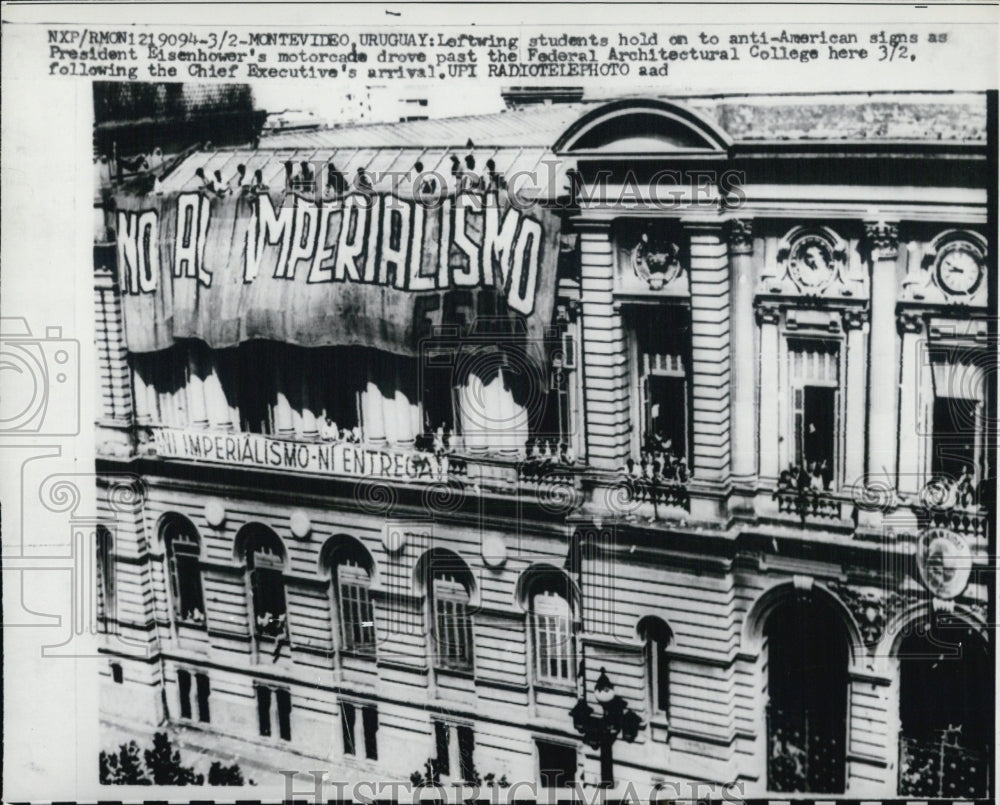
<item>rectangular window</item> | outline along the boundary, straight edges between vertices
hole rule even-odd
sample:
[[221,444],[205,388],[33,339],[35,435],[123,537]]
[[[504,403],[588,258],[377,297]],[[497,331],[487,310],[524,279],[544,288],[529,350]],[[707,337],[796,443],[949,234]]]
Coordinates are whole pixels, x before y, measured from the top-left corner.
[[355,722],[356,712],[353,704],[346,702],[340,702],[340,708],[343,748],[344,755],[356,755],[355,736]]
[[176,539],[171,543],[172,579],[174,583],[175,607],[177,617],[182,620],[204,620],[204,608],[200,575],[199,544]]
[[473,729],[468,726],[461,725],[456,728],[458,743],[458,749],[460,773],[463,781],[470,782],[475,779],[474,748],[475,748],[475,735]]
[[367,572],[357,565],[344,563],[338,567],[341,629],[344,650],[375,654],[375,626],[374,611],[369,591],[369,577]]
[[794,463],[811,476],[814,489],[831,489],[836,474],[838,447],[839,348],[835,342],[816,340],[789,340],[789,371],[791,398],[792,433],[794,449]]
[[691,418],[689,414],[689,391],[688,366],[690,350],[690,331],[687,312],[671,309],[654,316],[646,316],[636,323],[637,373],[641,423],[639,448],[654,454],[664,453],[685,464],[689,463]]
[[115,569],[113,537],[110,531],[104,526],[98,525],[95,532],[96,540],[97,609],[98,624],[101,631],[107,631],[106,619],[115,619]]
[[539,779],[542,787],[569,787],[575,782],[577,760],[576,748],[569,745],[539,740],[536,743],[539,766]]
[[666,643],[661,641],[653,641],[650,646],[651,659],[653,666],[651,675],[654,687],[654,708],[665,716],[669,715],[669,662],[666,652]]
[[378,759],[377,733],[378,729],[378,712],[375,706],[368,705],[362,708],[362,721],[364,736],[365,755],[367,759],[374,760]]
[[258,635],[277,637],[287,634],[286,607],[282,567],[284,558],[262,548],[253,552],[253,569],[250,574],[250,578],[256,631]]
[[980,404],[975,400],[952,397],[936,397],[933,404],[932,441],[932,452],[931,465],[932,475],[949,479],[959,479],[965,471],[974,475],[976,467],[976,453],[980,440],[978,423]]
[[451,774],[450,753],[450,728],[446,723],[439,721],[434,721],[436,760],[436,770],[439,775],[449,776]]
[[191,676],[189,672],[184,670],[178,670],[177,674],[179,694],[180,712],[182,718],[189,719],[192,717],[192,712],[190,696],[191,692]]
[[465,725],[456,725],[441,721],[433,721],[436,753],[435,768],[438,775],[450,777],[455,773],[454,781],[472,782],[476,773],[474,761],[475,735],[472,727]]
[[264,737],[269,737],[271,733],[271,689],[265,686],[259,685],[256,687],[258,711],[259,727],[259,734]]
[[434,578],[433,599],[435,614],[435,634],[437,645],[437,667],[457,670],[471,670],[473,666],[473,645],[472,622],[468,609],[468,593],[465,586],[451,575],[442,575]]
[[206,723],[210,722],[209,698],[210,694],[210,687],[208,675],[199,672],[196,676],[196,682],[198,705],[198,713],[199,721]]
[[291,707],[290,694],[288,690],[280,688],[275,690],[275,696],[277,708],[277,717],[279,728],[279,735],[281,739],[286,741],[291,740],[291,725],[290,721]]

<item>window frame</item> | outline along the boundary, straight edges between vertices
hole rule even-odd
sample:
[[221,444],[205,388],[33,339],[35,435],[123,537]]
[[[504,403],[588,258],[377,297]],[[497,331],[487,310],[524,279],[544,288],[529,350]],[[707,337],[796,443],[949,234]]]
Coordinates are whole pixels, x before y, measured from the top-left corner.
[[[534,736],[533,741],[535,760],[535,768],[539,786],[545,788],[567,788],[583,782],[576,779],[580,764],[580,748],[578,744],[554,739],[547,736]],[[572,779],[564,782],[562,786],[547,786],[543,780],[542,757],[542,745],[557,747],[573,751],[575,758],[575,762],[572,772]],[[554,771],[552,768],[546,771]]]
[[259,737],[291,743],[292,737],[291,721],[292,709],[290,690],[286,687],[255,682],[254,685],[257,704]]
[[[779,342],[779,403],[784,409],[780,419],[779,452],[780,469],[801,465],[800,460],[805,458],[799,452],[802,435],[797,431],[796,417],[797,411],[796,392],[801,391],[804,412],[805,387],[833,388],[833,432],[832,437],[833,453],[829,484],[823,492],[836,493],[843,491],[846,432],[844,428],[847,372],[845,339],[839,334],[786,329],[782,330]],[[836,379],[811,378],[793,374],[793,354],[833,353],[834,357],[832,364],[836,371]],[[818,349],[812,352],[795,348],[792,345],[817,345]]]
[[[434,649],[434,668],[442,671],[473,674],[475,670],[475,645],[473,617],[471,610],[472,595],[467,582],[461,580],[464,570],[435,569],[430,568],[429,606],[432,623],[432,638]],[[442,631],[446,632],[449,638],[456,638],[455,642],[445,642],[442,638]],[[454,654],[446,649],[453,645],[458,648]]]
[[[534,681],[537,685],[562,688],[575,686],[578,669],[576,659],[576,632],[575,611],[572,603],[563,593],[546,586],[541,586],[530,593],[530,608],[529,615],[532,628],[532,640],[534,657],[533,670]],[[550,652],[548,639],[550,635],[562,636],[565,631],[565,640],[558,640],[567,646],[567,654],[561,657]],[[565,673],[551,674],[543,670],[543,663],[550,666],[554,661],[558,669],[565,665]],[[543,602],[542,610],[554,610],[547,612],[539,612],[539,599]],[[562,602],[559,606],[560,612],[556,612],[555,600]],[[543,624],[546,626],[543,639]],[[564,621],[564,627],[557,622]]]
[[[341,740],[342,755],[360,760],[376,762],[378,758],[378,738],[379,722],[378,707],[376,703],[349,699],[339,699],[338,704]],[[360,723],[361,735],[357,735]]]
[[[288,618],[287,594],[285,587],[285,570],[287,563],[287,553],[279,537],[269,528],[261,526],[261,530],[248,534],[243,550],[245,586],[247,592],[252,629],[252,637],[257,641],[270,637],[278,642],[291,639]],[[259,611],[267,602],[263,598],[266,592],[269,601],[280,602],[279,612],[273,613],[269,610]],[[261,618],[266,614],[271,614],[269,621],[262,625]]]
[[[168,515],[161,524],[161,533],[171,605],[171,610],[175,624],[204,629],[207,624],[207,613],[205,609],[203,581],[201,573],[201,538],[193,524],[185,518]],[[200,606],[185,612],[183,590],[197,588],[197,602]],[[194,571],[189,585],[182,585],[182,572],[191,572],[192,567]],[[200,620],[190,615],[196,609],[202,614]],[[184,559],[178,558],[179,552]]]
[[445,778],[445,784],[470,784],[474,783],[476,773],[475,754],[476,743],[474,726],[470,723],[434,718],[432,722],[432,731],[435,747],[435,770],[438,775]]
[[[942,475],[935,472],[935,458],[939,444],[939,435],[935,431],[934,407],[939,400],[963,400],[974,404],[973,483],[979,483],[988,471],[986,464],[988,455],[986,439],[987,433],[987,409],[990,390],[988,382],[989,375],[980,363],[989,358],[981,344],[949,343],[936,343],[932,341],[925,346],[926,372],[921,373],[922,381],[918,397],[923,400],[923,432],[926,436],[923,460],[924,476],[929,481]],[[961,373],[965,371],[978,372],[977,395],[960,396],[954,393],[939,394],[939,373]],[[943,390],[949,392],[961,391],[968,383],[956,384],[952,379]],[[962,356],[971,356],[972,367],[957,359]],[[950,443],[955,444],[954,437]]]
[[[371,587],[372,583],[370,571],[355,559],[345,556],[336,556],[331,571],[332,597],[336,612],[340,652],[375,658],[377,652],[377,636],[375,610]],[[370,633],[365,640],[365,632]]]
[[115,537],[112,531],[102,524],[98,524],[95,529],[95,573],[98,577],[96,610],[98,631],[103,632],[108,632],[108,621],[116,622],[116,566]]
[[[685,420],[684,425],[684,448],[683,463],[689,471],[693,468],[694,439],[693,416],[692,328],[690,308],[685,302],[665,300],[652,305],[644,304],[630,306],[629,314],[625,321],[631,394],[630,407],[630,457],[634,460],[639,460],[647,438],[652,435],[649,410],[648,381],[649,377],[669,377],[682,379]],[[668,316],[671,321],[678,319],[680,350],[678,354],[645,351],[642,319],[655,311]],[[654,367],[650,358],[655,355],[669,355],[677,360],[679,368]]]

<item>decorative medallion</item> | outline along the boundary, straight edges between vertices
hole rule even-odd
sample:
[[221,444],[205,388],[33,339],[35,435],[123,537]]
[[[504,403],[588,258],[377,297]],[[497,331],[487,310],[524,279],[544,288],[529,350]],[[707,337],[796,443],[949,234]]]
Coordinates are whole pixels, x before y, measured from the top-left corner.
[[501,569],[507,560],[507,552],[505,544],[502,538],[496,535],[486,535],[483,539],[481,550],[482,556],[486,565],[492,569]]
[[301,539],[307,537],[311,531],[311,522],[307,514],[302,509],[297,509],[290,515],[290,528],[294,537]]
[[801,226],[792,229],[783,238],[762,267],[757,286],[758,295],[794,297],[805,296],[864,301],[869,294],[867,274],[857,261],[849,260],[850,245],[838,233],[829,227]]
[[916,557],[917,566],[922,583],[935,598],[950,600],[960,595],[968,585],[972,567],[972,551],[967,541],[960,535],[950,530],[942,528],[933,528],[924,532],[919,538]]
[[788,268],[789,274],[796,284],[807,291],[818,291],[829,285],[836,275],[836,265],[833,248],[826,239],[818,235],[805,235],[794,243],[791,250]]
[[680,275],[682,268],[679,258],[680,246],[671,240],[649,235],[653,228],[642,233],[639,241],[631,253],[633,270],[638,277],[649,285],[651,290],[659,290],[674,280]]
[[223,502],[218,498],[212,497],[205,502],[204,509],[204,516],[209,525],[213,527],[219,527],[225,522],[226,516],[226,510]]

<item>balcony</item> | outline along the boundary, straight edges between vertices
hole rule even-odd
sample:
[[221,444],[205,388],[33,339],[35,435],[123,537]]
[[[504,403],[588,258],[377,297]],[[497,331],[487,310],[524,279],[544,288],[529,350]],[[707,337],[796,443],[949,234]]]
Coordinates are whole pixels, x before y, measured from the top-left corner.
[[821,476],[809,472],[802,467],[792,466],[780,474],[777,485],[772,494],[772,500],[776,502],[779,516],[792,516],[798,518],[803,527],[811,521],[820,523],[825,522],[835,524],[850,517],[852,506],[833,491],[826,488],[826,484]]
[[944,528],[976,541],[986,540],[989,515],[982,503],[984,496],[969,473],[964,473],[958,478],[935,477],[922,488],[918,497],[918,504],[913,510],[923,528]]

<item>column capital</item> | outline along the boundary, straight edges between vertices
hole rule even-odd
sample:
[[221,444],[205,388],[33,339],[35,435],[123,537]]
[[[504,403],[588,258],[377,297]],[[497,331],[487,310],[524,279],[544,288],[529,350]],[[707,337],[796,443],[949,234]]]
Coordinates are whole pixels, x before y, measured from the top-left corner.
[[780,307],[772,303],[759,303],[755,305],[755,316],[759,325],[770,324],[776,325],[780,323]]
[[918,334],[924,331],[924,323],[923,312],[912,310],[900,310],[897,315],[897,325],[900,333],[911,333]]
[[729,246],[731,254],[737,254],[746,255],[752,253],[754,244],[753,239],[753,219],[749,218],[734,218],[729,221]]
[[847,331],[863,328],[869,321],[869,313],[867,309],[862,309],[848,308],[842,311],[842,325],[844,330]]
[[898,228],[898,223],[880,220],[864,222],[865,240],[873,260],[890,260],[897,258],[899,241]]

